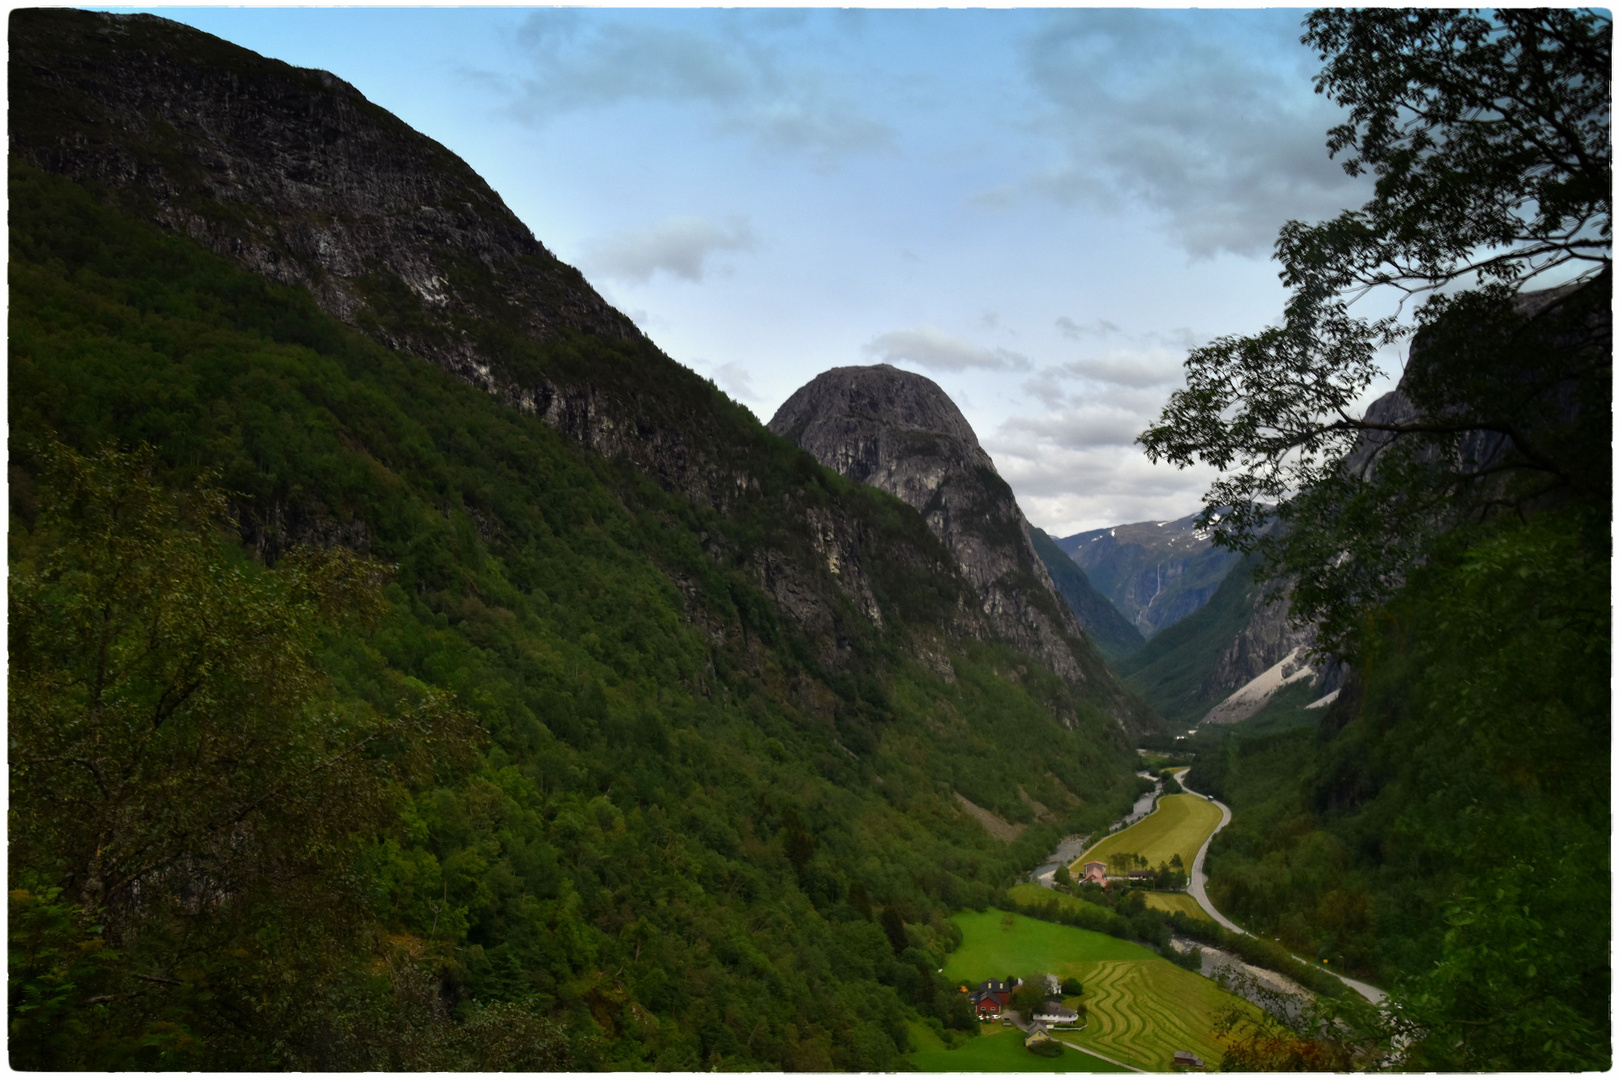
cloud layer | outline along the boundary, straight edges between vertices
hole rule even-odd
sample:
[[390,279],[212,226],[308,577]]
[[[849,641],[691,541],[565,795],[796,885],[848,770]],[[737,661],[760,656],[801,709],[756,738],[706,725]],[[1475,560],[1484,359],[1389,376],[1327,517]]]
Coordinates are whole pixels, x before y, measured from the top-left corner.
[[988,348],[951,335],[933,327],[925,326],[920,328],[885,333],[865,345],[862,352],[877,361],[893,364],[908,363],[937,372],[962,372],[975,369],[1026,371],[1032,367],[1031,361],[1023,355],[1001,348]]
[[717,252],[752,250],[757,243],[745,219],[736,219],[725,225],[697,216],[674,216],[648,227],[630,230],[586,243],[580,262],[590,274],[640,283],[648,282],[656,272],[662,271],[676,278],[694,282],[702,281],[709,258]]
[[772,30],[780,25],[803,31],[803,20],[769,18],[767,13],[721,13],[665,21],[656,15],[617,19],[565,9],[534,12],[523,24],[516,38],[526,55],[527,71],[518,81],[494,80],[505,89],[508,115],[530,124],[542,124],[565,113],[634,103],[703,109],[717,129],[744,133],[769,150],[801,151],[827,165],[851,154],[890,147],[893,131],[862,108],[858,96],[831,71],[799,59],[795,50],[777,43]]
[[1226,252],[1253,256],[1269,252],[1280,226],[1289,218],[1318,219],[1365,200],[1368,182],[1350,178],[1326,155],[1324,132],[1340,118],[1336,107],[1311,92],[1309,55],[1298,45],[1299,28],[1293,12],[1230,12],[1220,22],[1185,12],[1085,10],[1060,13],[1026,45],[1025,72],[1047,110],[1037,125],[1058,144],[1055,160],[1022,180],[1021,192],[1101,206],[1135,202],[1161,214],[1178,243],[1196,258]]

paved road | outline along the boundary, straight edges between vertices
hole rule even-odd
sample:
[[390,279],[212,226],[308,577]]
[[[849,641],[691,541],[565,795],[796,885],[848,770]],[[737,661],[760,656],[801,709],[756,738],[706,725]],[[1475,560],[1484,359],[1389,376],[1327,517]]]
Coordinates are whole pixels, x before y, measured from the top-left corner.
[[[1229,807],[1215,799],[1187,787],[1184,780],[1186,770],[1182,770],[1176,774],[1184,790],[1191,794],[1206,798],[1220,809],[1223,815],[1220,822],[1205,841],[1195,859],[1189,878],[1188,890],[1205,912],[1219,924],[1231,931],[1248,935],[1247,931],[1221,914],[1208,899],[1206,891],[1207,876],[1203,869],[1207,852],[1216,834],[1230,822],[1232,815]],[[1375,1006],[1386,996],[1384,991],[1372,985],[1329,971]],[[1296,955],[1295,959],[1307,964],[1311,963]]]

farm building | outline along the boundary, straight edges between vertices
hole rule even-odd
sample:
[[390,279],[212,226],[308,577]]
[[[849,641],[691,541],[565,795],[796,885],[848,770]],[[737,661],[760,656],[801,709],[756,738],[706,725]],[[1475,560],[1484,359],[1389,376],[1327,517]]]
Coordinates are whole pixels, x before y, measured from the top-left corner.
[[1048,999],[1040,1009],[1035,1012],[1034,1020],[1049,1025],[1070,1025],[1078,1022],[1079,1016],[1077,1011],[1066,1006],[1058,999]]
[[1039,1022],[1031,1023],[1027,1032],[1025,1042],[1026,1048],[1034,1046],[1039,1043],[1051,1041],[1051,1037],[1045,1025]]
[[1015,989],[1020,984],[1020,980],[1010,979],[1006,981],[991,979],[980,984],[970,995],[970,1001],[973,1005],[976,1016],[982,1020],[987,1020],[1000,1018]]
[[1092,861],[1085,864],[1083,868],[1082,877],[1082,882],[1091,882],[1099,884],[1107,884],[1107,867],[1105,863],[1098,861]]
[[1176,1051],[1172,1060],[1172,1065],[1178,1067],[1186,1067],[1198,1069],[1204,1069],[1204,1063],[1202,1059],[1197,1057],[1188,1051]]

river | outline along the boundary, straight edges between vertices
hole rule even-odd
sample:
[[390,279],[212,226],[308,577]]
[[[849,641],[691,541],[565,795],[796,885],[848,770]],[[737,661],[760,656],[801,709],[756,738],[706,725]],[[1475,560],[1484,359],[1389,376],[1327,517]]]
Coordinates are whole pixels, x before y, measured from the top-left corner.
[[[1056,870],[1061,866],[1071,863],[1085,852],[1092,837],[1088,835],[1072,835],[1061,840],[1043,863],[1029,872],[1029,879],[1046,887],[1052,887]],[[1136,775],[1155,781],[1154,788],[1140,796],[1129,812],[1110,827],[1109,834],[1116,832],[1132,824],[1151,813],[1162,790],[1162,783],[1156,775],[1142,770]]]

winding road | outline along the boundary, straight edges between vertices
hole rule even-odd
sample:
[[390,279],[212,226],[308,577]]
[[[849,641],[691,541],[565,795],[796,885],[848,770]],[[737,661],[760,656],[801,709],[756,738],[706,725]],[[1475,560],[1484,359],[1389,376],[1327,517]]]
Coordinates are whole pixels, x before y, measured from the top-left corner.
[[[1208,898],[1206,890],[1207,876],[1204,870],[1205,858],[1215,835],[1231,821],[1232,815],[1230,808],[1214,798],[1187,787],[1184,779],[1187,769],[1183,769],[1175,774],[1184,791],[1208,800],[1221,810],[1221,821],[1205,840],[1194,861],[1189,878],[1188,892],[1211,918],[1230,931],[1250,936],[1254,936],[1217,911]],[[1369,984],[1329,971],[1333,975],[1374,1005],[1380,1004],[1386,996],[1384,991]],[[1295,955],[1296,960],[1309,964],[1304,958]]]

